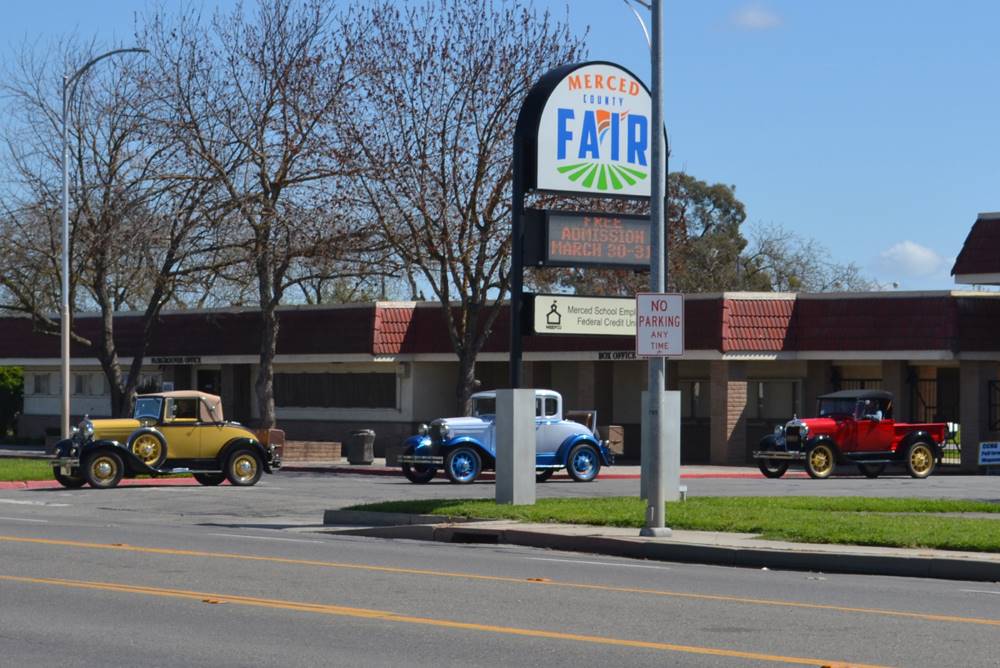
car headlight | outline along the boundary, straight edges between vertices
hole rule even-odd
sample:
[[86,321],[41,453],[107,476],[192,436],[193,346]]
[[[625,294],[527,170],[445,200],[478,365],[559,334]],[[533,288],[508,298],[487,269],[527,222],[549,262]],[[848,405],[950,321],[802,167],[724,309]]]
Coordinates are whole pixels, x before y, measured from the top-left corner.
[[83,419],[78,426],[78,432],[83,439],[88,440],[93,437],[95,432],[93,424],[89,419]]
[[418,426],[417,432],[419,435],[424,436],[428,434],[428,425],[425,423],[423,423]]
[[780,425],[778,425],[774,427],[773,434],[775,436],[782,436],[784,433],[784,428]]

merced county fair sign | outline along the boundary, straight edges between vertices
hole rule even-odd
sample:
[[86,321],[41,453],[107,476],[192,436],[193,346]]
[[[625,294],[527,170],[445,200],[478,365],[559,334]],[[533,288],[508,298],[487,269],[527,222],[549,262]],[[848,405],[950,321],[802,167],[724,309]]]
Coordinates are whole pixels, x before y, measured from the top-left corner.
[[535,189],[541,190],[648,197],[650,193],[650,135],[651,99],[648,90],[629,71],[610,63],[586,64],[566,74],[553,88],[541,112],[538,135]]
[[635,301],[576,296],[528,295],[523,294],[523,267],[627,267],[637,270],[649,269],[651,259],[649,218],[602,211],[533,210],[524,208],[526,193],[540,193],[640,200],[650,198],[652,149],[652,99],[646,85],[629,70],[610,62],[583,62],[556,67],[542,76],[530,90],[518,115],[513,151],[510,388],[520,388],[523,334],[554,334],[635,335]]

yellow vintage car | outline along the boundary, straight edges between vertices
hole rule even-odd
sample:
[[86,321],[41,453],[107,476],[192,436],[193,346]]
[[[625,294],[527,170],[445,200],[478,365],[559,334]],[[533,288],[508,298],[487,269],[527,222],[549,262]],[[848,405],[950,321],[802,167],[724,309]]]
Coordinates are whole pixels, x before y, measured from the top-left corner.
[[201,485],[217,485],[228,479],[232,485],[245,486],[256,484],[264,471],[272,473],[281,466],[281,446],[261,442],[256,434],[240,424],[223,420],[221,397],[197,391],[172,391],[138,396],[131,419],[83,419],[71,437],[57,443],[53,469],[55,479],[66,488],[77,488],[86,483],[95,488],[113,488],[124,478],[144,474],[154,476],[190,472]]

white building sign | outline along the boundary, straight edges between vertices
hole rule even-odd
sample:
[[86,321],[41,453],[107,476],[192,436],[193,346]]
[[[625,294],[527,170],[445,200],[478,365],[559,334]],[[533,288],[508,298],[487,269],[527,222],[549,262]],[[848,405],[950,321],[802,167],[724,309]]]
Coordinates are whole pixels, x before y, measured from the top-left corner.
[[1000,442],[981,442],[979,450],[979,465],[984,466],[1000,466]]
[[569,295],[541,295],[534,296],[533,321],[533,331],[538,334],[633,336],[635,332],[635,301],[628,298],[608,298],[584,297]]
[[683,296],[679,294],[657,293],[638,293],[636,297],[636,354],[645,357],[676,356],[682,355],[684,350],[684,330],[683,323],[684,307]]
[[541,113],[537,136],[536,189],[551,191],[648,197],[650,193],[650,176],[651,97],[644,84],[628,71],[612,63],[594,62],[571,71],[552,90]]

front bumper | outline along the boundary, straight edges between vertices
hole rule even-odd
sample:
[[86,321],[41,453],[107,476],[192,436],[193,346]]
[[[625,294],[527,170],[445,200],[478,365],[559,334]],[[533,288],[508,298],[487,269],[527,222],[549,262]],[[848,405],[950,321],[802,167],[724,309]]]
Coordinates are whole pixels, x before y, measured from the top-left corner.
[[793,451],[782,450],[778,451],[753,451],[751,456],[755,459],[786,460],[805,460],[806,456],[806,453],[802,451]]
[[54,470],[58,469],[59,473],[66,476],[73,475],[73,469],[78,469],[80,465],[80,458],[77,456],[65,456],[61,457],[57,457],[51,460],[52,465]]
[[441,466],[444,462],[444,456],[424,455],[403,454],[399,457],[398,461],[402,464],[434,465]]

